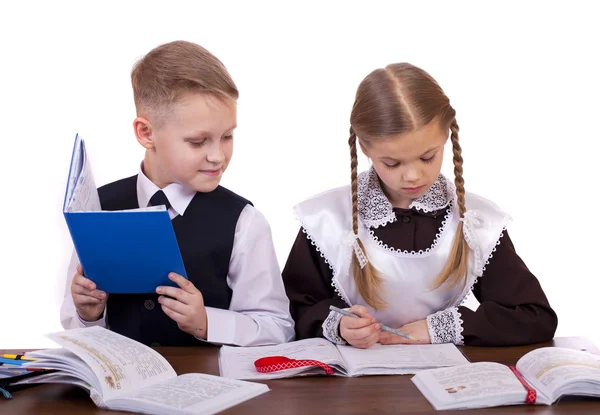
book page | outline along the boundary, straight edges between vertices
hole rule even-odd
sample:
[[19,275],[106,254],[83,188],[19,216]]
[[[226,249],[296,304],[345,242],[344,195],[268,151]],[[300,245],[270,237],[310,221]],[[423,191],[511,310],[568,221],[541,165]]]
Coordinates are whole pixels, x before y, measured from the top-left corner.
[[[312,338],[273,346],[251,347],[240,347],[222,346],[219,355],[220,374],[224,377],[236,379],[271,379],[295,376],[306,371],[308,368],[300,368],[284,370],[270,373],[261,373],[256,370],[254,363],[257,359],[270,356],[284,356],[293,359],[308,359],[321,361],[344,373],[345,371],[343,362],[335,346],[325,339]],[[318,373],[325,373],[319,367]]]
[[174,414],[183,413],[189,414],[200,413],[205,414],[218,412],[265,392],[269,390],[267,385],[229,379],[203,374],[187,374],[142,389],[130,394],[106,402],[111,409],[143,411],[150,413]]
[[516,366],[531,385],[554,400],[567,391],[563,390],[568,384],[579,380],[600,382],[600,356],[577,350],[555,347],[539,348],[528,353],[519,360]]
[[138,342],[98,326],[79,329],[74,329],[48,335],[50,339],[79,356],[91,369],[99,380],[99,391],[105,400],[144,386],[143,383],[150,384],[176,377],[176,373],[167,361],[158,353],[152,349]]
[[465,408],[471,408],[502,405],[523,404],[526,398],[527,392],[513,372],[507,367],[501,364],[489,362],[481,362],[448,368],[443,368],[421,371],[412,378],[413,382],[436,409]]
[[[81,169],[77,177],[70,176],[67,194],[67,205],[64,210],[68,212],[100,211],[101,207],[97,190],[89,162],[87,157],[83,140],[80,141],[81,148],[79,150],[76,148],[75,158],[72,162],[72,170]],[[72,188],[71,180],[76,180]]]
[[385,374],[408,374],[423,369],[461,365],[469,362],[453,344],[417,345],[382,345],[378,343],[367,349],[360,349],[350,346],[337,346],[350,375]]

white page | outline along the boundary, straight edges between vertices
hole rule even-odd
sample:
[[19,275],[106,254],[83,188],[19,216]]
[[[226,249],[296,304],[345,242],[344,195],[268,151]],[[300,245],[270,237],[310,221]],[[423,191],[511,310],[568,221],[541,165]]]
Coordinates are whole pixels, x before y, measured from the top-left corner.
[[204,374],[186,374],[170,380],[144,388],[133,393],[107,402],[111,409],[130,410],[155,414],[178,414],[182,413],[197,414],[212,414],[218,412],[266,392],[270,389],[266,385],[230,379]]
[[67,190],[65,198],[65,204],[64,208],[67,209],[69,205],[72,198],[73,192],[76,186],[78,178],[81,173],[83,165],[83,150],[82,146],[83,140],[78,134],[75,141],[69,174],[67,186]]
[[519,360],[516,366],[519,371],[527,380],[531,385],[553,399],[557,398],[557,391],[563,387],[568,383],[577,380],[586,380],[588,379],[600,381],[600,357],[589,353],[570,349],[555,347],[548,347],[537,349],[528,353]]
[[371,374],[410,374],[422,369],[453,366],[469,363],[455,345],[451,344],[419,345],[382,345],[378,343],[367,349],[360,349],[350,346],[337,346],[350,375]]
[[[76,182],[72,191],[67,191],[67,201],[66,212],[100,211],[101,207],[98,194],[93,175],[86,153],[84,141],[81,139],[81,153],[77,156],[75,165],[78,169],[81,162],[81,171],[76,179]],[[69,182],[69,187],[72,185]]]
[[167,361],[158,353],[152,349],[138,342],[98,326],[86,328],[69,330],[48,335],[48,337],[60,345],[74,353],[86,362],[99,379],[102,397],[107,400],[120,394],[126,393],[143,386],[142,382],[149,385],[153,383],[176,377],[176,373]]
[[[294,376],[307,370],[302,368],[270,373],[261,373],[256,370],[254,363],[259,358],[270,356],[284,356],[293,359],[306,359],[317,360],[342,370],[344,364],[335,346],[325,339],[313,338],[273,346],[251,347],[242,347],[222,346],[219,354],[220,376],[236,379],[270,379]],[[322,369],[318,373],[324,373]]]
[[65,349],[58,348],[56,349],[50,349],[35,351],[28,353],[28,357],[36,358],[42,360],[25,363],[24,367],[47,369],[57,369],[77,377],[90,384],[96,389],[100,389],[100,381],[88,365],[80,358],[72,352]]
[[448,368],[443,368],[421,371],[412,378],[413,382],[436,409],[463,408],[470,408],[502,405],[525,404],[527,392],[514,373],[507,367],[501,364],[489,362],[480,362]]

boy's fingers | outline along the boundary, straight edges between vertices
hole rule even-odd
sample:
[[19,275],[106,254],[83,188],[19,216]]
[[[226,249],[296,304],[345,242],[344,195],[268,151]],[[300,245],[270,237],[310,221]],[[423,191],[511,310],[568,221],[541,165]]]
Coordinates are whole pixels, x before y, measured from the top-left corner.
[[164,313],[173,320],[179,324],[183,323],[185,320],[185,316],[179,313],[178,313],[171,309],[161,304],[161,307]]
[[180,275],[176,273],[171,272],[169,275],[169,278],[185,291],[190,294],[194,294],[198,291],[194,285],[193,283],[192,283],[187,279]]
[[171,310],[180,314],[185,315],[187,311],[187,306],[179,301],[167,297],[161,296],[158,298],[158,302],[163,306]]
[[77,274],[73,279],[73,284],[79,286],[83,287],[91,291],[95,290],[96,288],[96,284],[92,281],[86,278],[82,275],[81,274]]
[[78,264],[77,267],[77,273],[83,275],[84,275],[83,269],[82,268],[80,264]]

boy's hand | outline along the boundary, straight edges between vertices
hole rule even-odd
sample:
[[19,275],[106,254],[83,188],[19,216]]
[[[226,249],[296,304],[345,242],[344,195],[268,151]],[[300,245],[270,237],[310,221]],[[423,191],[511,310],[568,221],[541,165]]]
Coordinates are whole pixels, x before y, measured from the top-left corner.
[[104,292],[96,289],[96,284],[92,281],[84,277],[83,271],[81,265],[77,265],[77,271],[72,280],[71,291],[75,307],[81,319],[88,321],[94,321],[98,320],[104,311],[108,295]]
[[368,348],[379,341],[380,331],[380,326],[364,306],[356,305],[351,307],[349,311],[359,316],[360,318],[349,317],[347,316],[342,317],[340,321],[340,334],[348,343],[357,348]]
[[180,275],[175,273],[169,273],[169,279],[175,282],[180,288],[164,286],[157,287],[156,292],[161,295],[158,300],[161,305],[162,309],[170,318],[176,322],[181,330],[194,336],[206,339],[207,331],[207,317],[202,294],[191,282]]
[[431,342],[426,319],[409,323],[397,329],[414,337],[420,341],[407,339],[403,337],[387,332],[382,332],[380,338],[380,344],[430,344]]

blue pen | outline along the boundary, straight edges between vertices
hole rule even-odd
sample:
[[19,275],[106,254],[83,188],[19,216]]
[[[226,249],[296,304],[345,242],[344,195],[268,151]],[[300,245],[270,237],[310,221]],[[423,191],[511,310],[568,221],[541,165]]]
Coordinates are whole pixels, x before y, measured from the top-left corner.
[[27,361],[21,360],[11,359],[1,358],[0,356],[0,364],[6,365],[21,366],[25,363],[27,363]]

